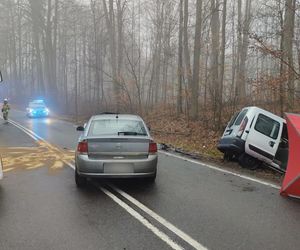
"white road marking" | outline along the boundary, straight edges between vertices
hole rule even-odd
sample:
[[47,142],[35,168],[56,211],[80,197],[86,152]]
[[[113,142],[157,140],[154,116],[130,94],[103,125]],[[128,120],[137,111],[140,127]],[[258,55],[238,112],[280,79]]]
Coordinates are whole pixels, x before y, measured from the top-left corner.
[[211,169],[224,173],[232,175],[247,180],[261,184],[271,187],[275,189],[281,189],[281,187],[275,184],[255,178],[244,175],[231,171],[220,168],[200,161],[195,160],[182,156],[178,156],[178,155],[162,151],[159,151],[160,153],[176,158],[193,163],[199,165],[204,166]]
[[163,241],[168,244],[171,248],[176,250],[180,250],[184,249],[184,248],[175,242],[167,235],[163,232],[158,229],[157,227],[152,224],[144,217],[139,213],[124,202],[112,193],[103,187],[97,187],[115,202],[124,209],[131,215],[141,223],[158,237]]
[[19,124],[11,120],[9,120],[9,122],[21,130],[29,136],[34,140],[36,141],[39,140],[39,136],[35,134],[28,132],[29,131],[28,129],[23,127]]
[[198,250],[203,250],[207,249],[202,245],[191,237],[178,228],[168,221],[153,211],[137,200],[125,192],[123,191],[111,184],[108,185],[122,196],[139,208],[157,221],[179,237],[193,247]]
[[[37,141],[38,139],[37,138],[38,136],[35,137],[35,136],[31,134],[27,131],[20,127],[18,126],[22,126],[13,121],[9,119],[8,122],[12,124],[20,129],[34,140]],[[0,119],[2,119],[3,121],[3,119],[1,116]]]
[[66,162],[67,165],[74,170],[75,170],[75,166],[72,164],[68,162]]
[[3,168],[2,157],[0,157],[0,180],[3,179]]

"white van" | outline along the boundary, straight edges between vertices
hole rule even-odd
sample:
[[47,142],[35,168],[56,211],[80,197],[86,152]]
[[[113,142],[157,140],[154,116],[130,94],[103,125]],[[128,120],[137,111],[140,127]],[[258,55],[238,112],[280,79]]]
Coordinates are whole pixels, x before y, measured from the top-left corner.
[[265,163],[279,171],[285,172],[288,158],[288,138],[286,120],[272,113],[257,107],[246,107],[234,115],[228,124],[218,145],[219,150],[224,153],[224,158],[229,160],[234,158],[238,159],[239,163],[244,167],[252,169],[259,167],[261,163]]

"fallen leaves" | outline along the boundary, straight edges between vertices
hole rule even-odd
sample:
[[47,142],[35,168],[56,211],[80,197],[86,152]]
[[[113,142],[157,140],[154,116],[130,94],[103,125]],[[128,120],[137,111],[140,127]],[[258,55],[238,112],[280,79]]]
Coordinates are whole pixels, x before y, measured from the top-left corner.
[[145,117],[146,122],[151,128],[151,133],[154,138],[158,143],[162,143],[193,153],[195,153],[209,157],[216,158],[221,158],[222,154],[218,151],[216,147],[217,143],[221,136],[221,132],[216,132],[207,127],[200,121],[187,121],[186,116],[182,115],[178,117],[169,113],[160,111],[159,113],[154,112]]

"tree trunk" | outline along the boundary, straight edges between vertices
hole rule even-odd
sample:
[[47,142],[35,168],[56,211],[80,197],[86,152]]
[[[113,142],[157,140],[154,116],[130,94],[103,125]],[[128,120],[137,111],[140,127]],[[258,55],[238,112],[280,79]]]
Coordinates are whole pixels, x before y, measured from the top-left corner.
[[192,120],[196,120],[198,117],[198,99],[199,83],[200,61],[200,57],[201,51],[200,53],[201,45],[201,35],[202,13],[202,0],[197,0],[196,5],[196,23],[195,28],[194,49],[194,54],[193,73],[192,82],[190,90],[191,94],[191,116]]
[[284,60],[289,64],[287,65],[289,66],[285,67],[285,70],[288,74],[288,79],[287,83],[288,95],[287,102],[289,110],[292,110],[294,106],[294,97],[295,93],[294,78],[294,73],[292,69],[293,67],[293,39],[294,35],[295,13],[295,0],[286,0],[285,5],[284,31],[283,40],[283,49]]
[[183,0],[180,0],[179,11],[179,24],[178,43],[178,58],[177,79],[178,83],[177,96],[177,113],[178,115],[182,113],[183,112],[182,107],[182,94],[183,76],[184,72],[183,71],[183,48],[182,44],[183,36]]
[[211,88],[213,103],[213,108],[214,126],[216,123],[216,117],[218,108],[218,104],[220,96],[219,89],[220,91],[219,82],[219,35],[220,25],[218,7],[218,0],[211,0],[211,14],[212,12],[211,19]]
[[[190,86],[192,85],[192,76],[190,58],[189,46],[188,27],[188,23],[189,11],[188,13],[189,0],[184,0],[184,18],[183,37],[184,56],[185,62],[185,76],[187,80],[187,85]],[[187,93],[188,96],[186,97],[188,101],[191,93]],[[189,110],[189,107],[187,107],[187,110]]]
[[107,8],[106,0],[103,0],[104,10],[105,11],[106,23],[109,36],[109,41],[110,55],[112,74],[112,78],[114,94],[114,100],[116,105],[116,109],[117,113],[120,108],[120,99],[119,101],[120,95],[120,91],[119,84],[117,76],[117,56],[116,52],[115,21],[114,6],[114,2],[113,0],[109,0],[109,8]]
[[[239,38],[239,47],[238,52],[239,60],[237,78],[238,97],[239,101],[240,101],[244,100],[246,96],[246,84],[245,80],[246,68],[246,63],[248,51],[249,41],[249,34],[251,18],[251,1],[253,0],[247,0],[245,6],[245,15],[244,22],[238,24],[240,29],[242,29],[238,31],[242,33]],[[240,0],[239,1],[239,11],[238,9],[239,15],[239,22],[243,22],[241,20]]]
[[220,60],[220,64],[219,83],[219,90],[218,107],[217,114],[218,118],[217,121],[218,127],[219,129],[222,124],[222,115],[223,95],[224,76],[225,60],[225,51],[226,39],[225,41],[226,35],[226,16],[227,0],[223,0],[222,26],[221,45],[220,49],[221,51]]

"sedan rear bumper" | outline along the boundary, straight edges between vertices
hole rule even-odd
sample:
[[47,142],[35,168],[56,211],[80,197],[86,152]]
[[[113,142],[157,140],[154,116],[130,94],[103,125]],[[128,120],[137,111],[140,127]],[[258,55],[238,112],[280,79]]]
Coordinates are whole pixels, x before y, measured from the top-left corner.
[[85,173],[77,171],[77,173],[81,176],[93,178],[140,178],[151,177],[155,176],[156,172],[148,173],[127,173],[129,174],[123,173],[115,173],[111,174],[105,173]]
[[115,160],[113,159],[109,160],[105,160],[91,159],[86,155],[81,155],[77,154],[75,159],[76,163],[76,170],[79,175],[88,177],[103,178],[137,178],[150,177],[156,175],[158,155],[149,155],[146,159],[142,159],[132,160],[134,159],[126,160]]

